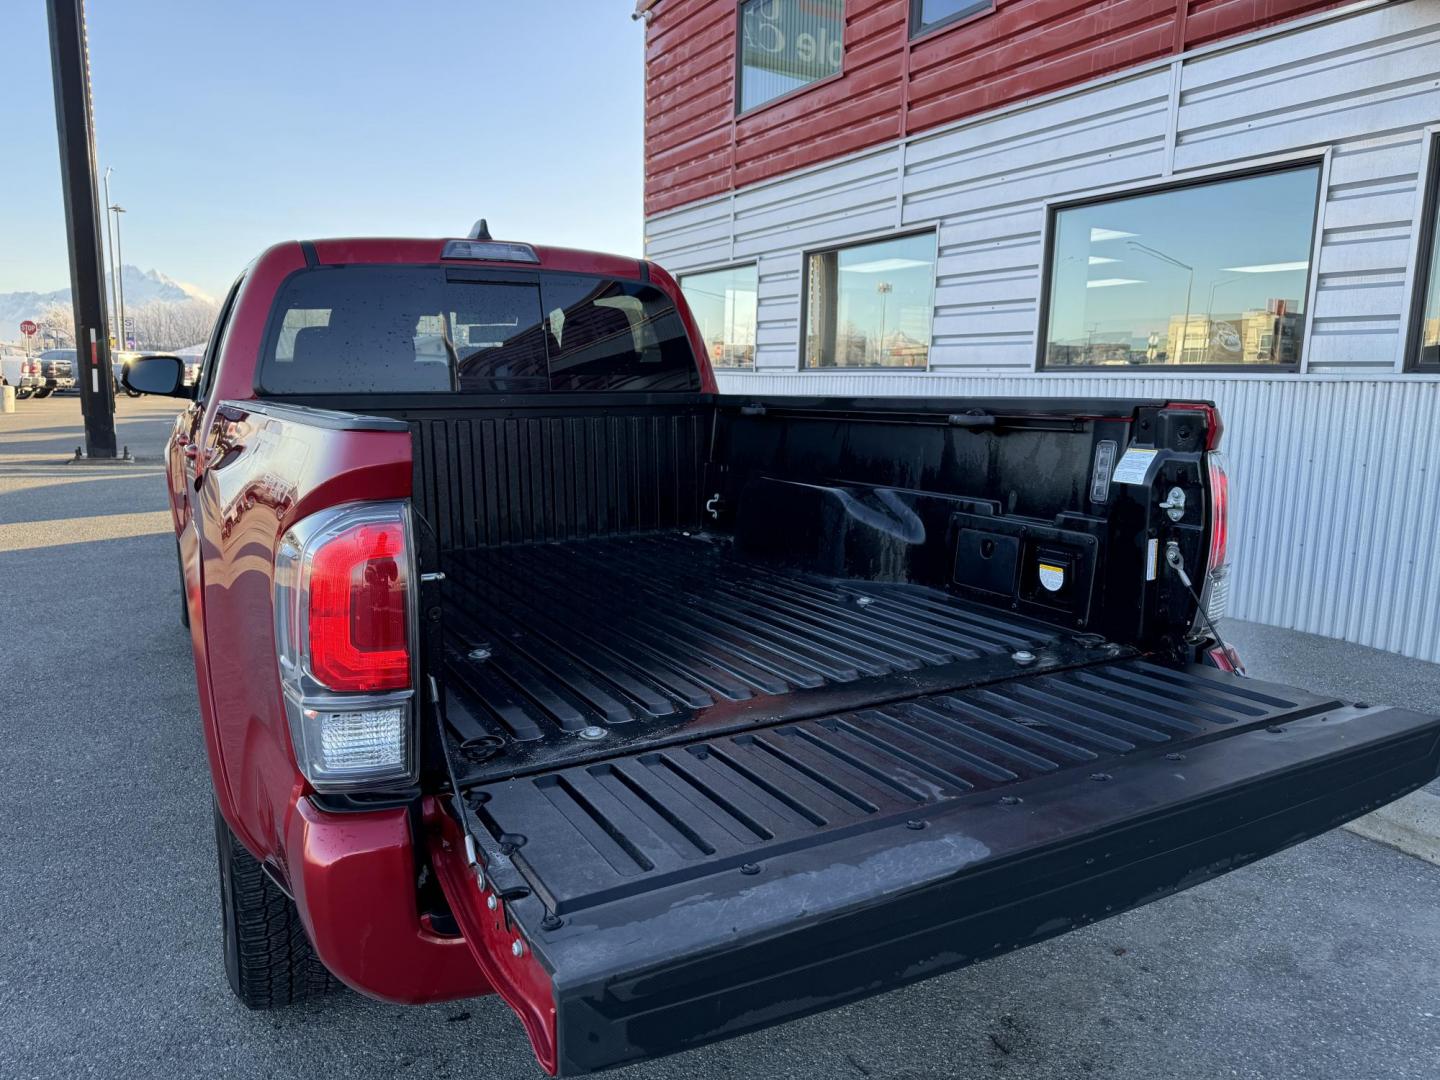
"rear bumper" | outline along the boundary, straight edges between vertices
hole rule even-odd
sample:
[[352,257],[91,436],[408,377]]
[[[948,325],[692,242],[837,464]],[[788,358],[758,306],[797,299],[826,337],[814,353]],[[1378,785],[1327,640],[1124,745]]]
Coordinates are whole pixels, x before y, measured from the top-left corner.
[[962,801],[815,849],[777,852],[763,864],[580,912],[556,933],[538,932],[526,910],[534,896],[507,906],[526,928],[534,953],[552,977],[557,1073],[582,1073],[688,1048],[838,1005],[973,963],[1156,900],[1319,834],[1422,785],[1440,771],[1440,721],[1404,711],[1344,709],[1171,750],[1128,756],[1093,776],[1081,770],[1010,786],[1000,798]]
[[286,828],[287,869],[291,891],[315,950],[330,971],[353,989],[389,1002],[415,1004],[475,996],[491,991],[463,938],[434,933],[422,920],[417,909],[417,869],[409,817],[404,809],[336,814],[318,810],[306,797],[292,805]]

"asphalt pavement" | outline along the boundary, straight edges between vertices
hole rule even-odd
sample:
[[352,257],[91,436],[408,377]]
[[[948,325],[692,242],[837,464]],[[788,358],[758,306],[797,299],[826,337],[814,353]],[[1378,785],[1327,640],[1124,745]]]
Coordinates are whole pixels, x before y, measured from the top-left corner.
[[[62,465],[80,439],[78,400],[53,397],[0,416],[0,736],[0,1061],[0,1077],[523,1077],[540,1076],[518,1023],[495,997],[424,1008],[391,1007],[348,993],[283,1014],[248,1013],[228,995],[221,961],[208,774],[198,727],[191,653],[178,619],[179,589],[159,467]],[[1339,830],[1167,900],[1014,954],[832,1012],[614,1074],[626,1077],[872,1077],[881,1080],[960,1078],[1407,1078],[1434,1080],[1440,1058],[1440,868]],[[1339,694],[1432,709],[1440,702],[1440,668],[1337,642],[1232,622],[1229,630],[1257,675]],[[120,441],[153,458],[175,412],[169,403],[124,400],[119,404]]]

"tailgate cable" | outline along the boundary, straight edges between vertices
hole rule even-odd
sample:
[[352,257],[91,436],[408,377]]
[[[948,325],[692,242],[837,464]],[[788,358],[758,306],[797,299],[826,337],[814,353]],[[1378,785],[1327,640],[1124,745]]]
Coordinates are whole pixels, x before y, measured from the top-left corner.
[[[531,889],[525,884],[496,880],[496,868],[493,863],[488,867],[482,863],[479,845],[469,826],[462,792],[446,740],[439,685],[434,675],[428,675],[427,679],[439,742],[439,746],[450,784],[452,808],[464,838],[465,859],[474,872],[478,888],[483,892],[489,887],[498,899],[508,902],[530,895]],[[547,907],[541,923],[542,928],[552,930],[560,927],[561,921]],[[502,843],[501,852],[508,855],[510,851]],[[508,875],[500,873],[502,879]]]
[[1227,658],[1235,665],[1237,674],[1243,675],[1244,671],[1237,661],[1237,656],[1223,639],[1203,603],[1184,567],[1184,561],[1177,541],[1172,540],[1167,543],[1165,559],[1167,564],[1175,573],[1197,604],[1197,608],[1210,633]]
[[432,711],[435,718],[440,752],[445,764],[451,790],[452,807],[463,836],[466,860],[475,872],[481,889],[485,889],[485,875],[480,860],[478,846],[468,826],[461,790],[446,742],[445,731],[441,713],[441,697],[437,680],[434,675],[429,675],[428,680]]

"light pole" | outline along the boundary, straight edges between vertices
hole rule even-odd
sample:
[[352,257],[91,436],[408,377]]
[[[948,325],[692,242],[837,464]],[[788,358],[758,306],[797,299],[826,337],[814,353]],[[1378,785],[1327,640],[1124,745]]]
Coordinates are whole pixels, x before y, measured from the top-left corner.
[[121,350],[128,349],[126,331],[126,318],[123,285],[123,250],[121,246],[121,224],[120,215],[126,212],[122,206],[109,204],[108,209],[114,214],[114,227],[115,255],[117,270],[118,319],[119,324],[118,345]]
[[888,305],[888,297],[893,291],[893,283],[883,281],[876,284],[876,292],[882,296],[882,306],[879,341],[877,352],[877,361],[883,364],[885,351],[884,338],[885,325]]
[[1185,353],[1188,347],[1189,325],[1194,276],[1194,268],[1156,249],[1132,240],[1126,242],[1127,246],[1141,251],[1187,271],[1188,277],[1184,319],[1180,344],[1180,362],[1184,361]]
[[113,168],[108,166],[104,172],[103,181],[105,194],[106,218],[106,241],[109,252],[108,260],[111,279],[111,317],[113,326],[118,317],[118,280],[115,268],[115,252],[113,234],[111,230],[111,215],[109,211],[111,204],[109,181]]

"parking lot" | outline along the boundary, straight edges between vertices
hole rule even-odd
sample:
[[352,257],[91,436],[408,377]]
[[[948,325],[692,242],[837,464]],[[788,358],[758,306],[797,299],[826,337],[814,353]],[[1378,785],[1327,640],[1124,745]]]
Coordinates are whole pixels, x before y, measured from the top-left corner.
[[[289,1013],[248,1013],[228,995],[221,962],[208,774],[198,726],[190,645],[178,621],[179,589],[158,455],[176,406],[146,399],[119,402],[118,438],[143,460],[132,467],[64,464],[82,438],[77,398],[26,402],[0,422],[0,630],[5,666],[0,727],[8,742],[0,763],[0,1076],[533,1077],[540,1075],[518,1023],[495,997],[411,1010],[348,994]],[[1335,832],[1173,898],[1010,956],[829,1013],[617,1074],[638,1077],[1105,1077],[1432,1078],[1440,1055],[1440,868],[1347,832]],[[1258,676],[1432,711],[1440,700],[1440,667],[1306,636],[1232,622],[1232,634]]]

